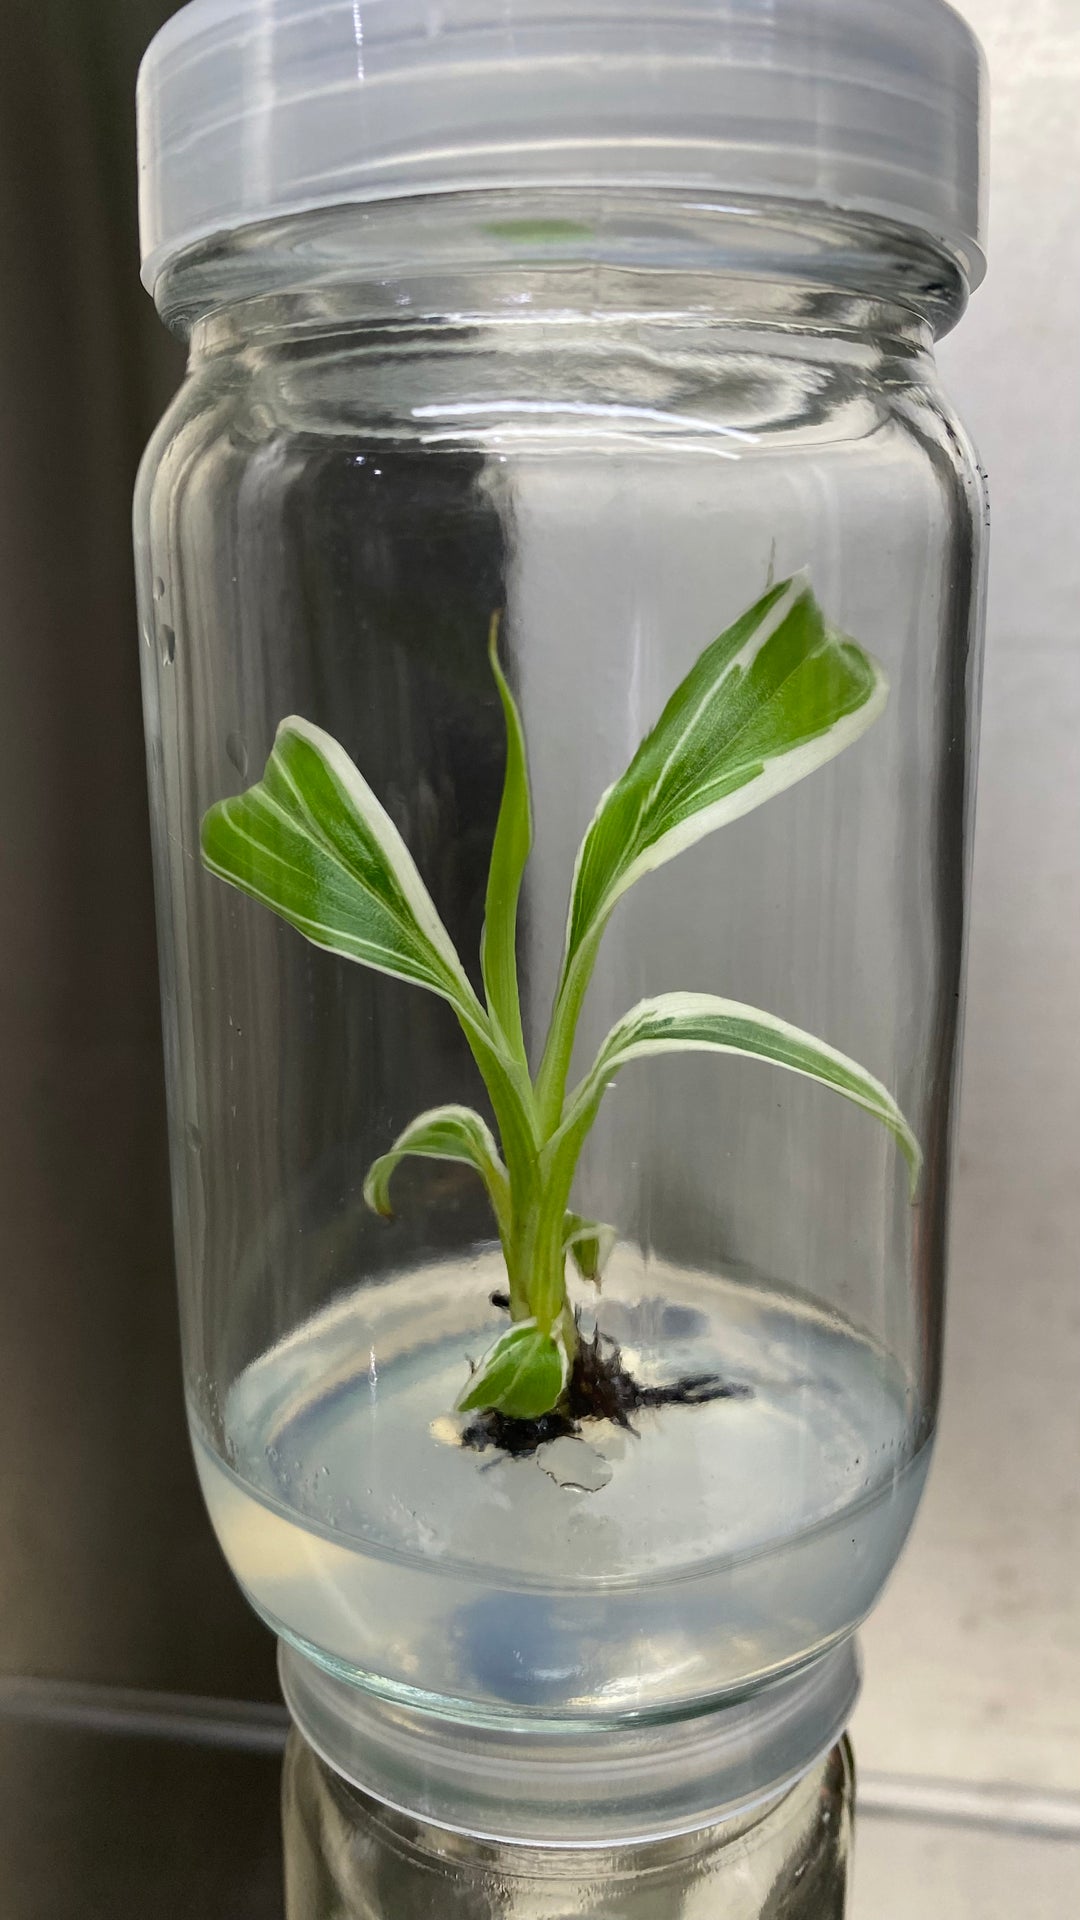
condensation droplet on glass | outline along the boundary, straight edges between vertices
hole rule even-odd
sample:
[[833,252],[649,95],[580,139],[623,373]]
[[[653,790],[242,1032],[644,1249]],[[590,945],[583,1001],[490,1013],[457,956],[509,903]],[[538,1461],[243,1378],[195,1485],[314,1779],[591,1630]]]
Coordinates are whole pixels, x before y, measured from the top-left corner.
[[248,768],[248,753],[246,744],[242,735],[238,732],[232,731],[226,736],[226,755],[242,777],[247,775]]
[[174,630],[170,625],[163,624],[160,629],[162,653],[162,659],[165,664],[172,664],[175,659],[176,638]]
[[155,599],[159,601],[164,598],[166,590],[165,581],[160,575],[155,577],[153,584],[153,594]]
[[188,1122],[185,1129],[187,1142],[192,1151],[197,1153],[201,1151],[202,1143],[201,1131],[194,1122]]

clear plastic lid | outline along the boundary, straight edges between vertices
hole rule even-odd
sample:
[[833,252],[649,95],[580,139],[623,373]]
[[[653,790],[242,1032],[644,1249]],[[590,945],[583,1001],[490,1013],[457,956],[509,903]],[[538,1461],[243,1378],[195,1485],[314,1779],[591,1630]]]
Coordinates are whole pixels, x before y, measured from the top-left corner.
[[923,231],[956,258],[971,285],[981,279],[983,61],[973,33],[943,0],[192,0],[155,36],[142,64],[138,93],[143,278],[149,288],[178,253],[210,236],[285,215],[342,203],[501,186],[655,188],[804,200],[834,209],[882,216]]

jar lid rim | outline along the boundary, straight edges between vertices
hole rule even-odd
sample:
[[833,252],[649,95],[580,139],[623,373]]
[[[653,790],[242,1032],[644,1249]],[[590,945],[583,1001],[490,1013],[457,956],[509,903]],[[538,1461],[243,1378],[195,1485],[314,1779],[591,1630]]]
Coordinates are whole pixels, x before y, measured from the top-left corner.
[[945,0],[238,0],[191,0],[158,33],[144,56],[137,85],[142,276],[150,290],[176,256],[211,236],[325,206],[490,188],[675,188],[802,201],[915,227],[953,255],[971,286],[983,277],[985,66],[977,38]]

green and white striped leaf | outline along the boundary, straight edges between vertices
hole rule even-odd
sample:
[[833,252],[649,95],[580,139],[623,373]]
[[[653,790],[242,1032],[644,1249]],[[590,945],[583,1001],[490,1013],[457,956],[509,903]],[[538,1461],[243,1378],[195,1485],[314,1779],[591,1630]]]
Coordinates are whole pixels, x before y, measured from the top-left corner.
[[532,823],[525,740],[520,715],[498,660],[498,615],[492,619],[488,655],[504,713],[506,740],[504,783],[489,869],[481,950],[482,973],[489,1012],[519,1059],[525,1058],[520,1008],[516,942],[518,906],[522,877],[532,844]]
[[555,1408],[565,1386],[569,1372],[565,1352],[556,1335],[542,1331],[533,1319],[516,1324],[496,1342],[480,1362],[456,1406],[459,1412],[495,1410],[515,1419],[535,1419]]
[[458,1162],[472,1167],[481,1176],[491,1199],[501,1230],[509,1223],[509,1190],[508,1177],[489,1126],[475,1110],[459,1105],[448,1105],[421,1113],[405,1128],[388,1151],[373,1162],[364,1181],[363,1196],[367,1205],[385,1218],[393,1217],[389,1191],[392,1177],[403,1158],[411,1156]]
[[755,1056],[825,1085],[877,1118],[896,1139],[908,1163],[912,1193],[917,1182],[922,1157],[919,1142],[886,1087],[847,1056],[789,1023],[753,1007],[707,994],[672,993],[641,1001],[608,1034],[589,1073],[570,1098],[566,1132],[587,1131],[605,1089],[616,1072],[631,1061],[669,1052],[702,1051]]
[[480,1010],[459,959],[404,842],[368,784],[343,749],[331,736],[298,716],[282,720],[262,779],[242,794],[211,806],[202,824],[202,855],[209,870],[278,913],[313,943],[349,959],[432,990],[460,1008]]
[[616,1229],[610,1225],[586,1219],[569,1210],[564,1216],[563,1246],[572,1258],[582,1278],[600,1288],[604,1270],[617,1239]]
[[564,974],[582,945],[603,926],[620,896],[636,881],[706,835],[760,805],[840,753],[878,717],[888,693],[884,673],[865,651],[829,628],[804,574],[773,587],[702,653],[635,754],[626,772],[602,797],[578,854],[569,909]]

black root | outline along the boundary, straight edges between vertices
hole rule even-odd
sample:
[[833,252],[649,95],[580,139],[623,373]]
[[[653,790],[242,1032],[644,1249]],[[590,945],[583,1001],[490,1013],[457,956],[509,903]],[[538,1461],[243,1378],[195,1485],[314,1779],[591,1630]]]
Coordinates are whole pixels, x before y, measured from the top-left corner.
[[476,1415],[461,1434],[462,1446],[479,1451],[495,1448],[515,1458],[526,1457],[551,1440],[580,1436],[583,1421],[608,1419],[629,1432],[636,1432],[631,1417],[642,1410],[674,1405],[691,1407],[722,1399],[748,1399],[753,1389],[707,1373],[688,1375],[665,1386],[643,1386],[636,1381],[623,1362],[619,1344],[597,1332],[589,1340],[581,1338],[564,1398],[557,1409],[535,1419],[518,1419],[489,1408]]

